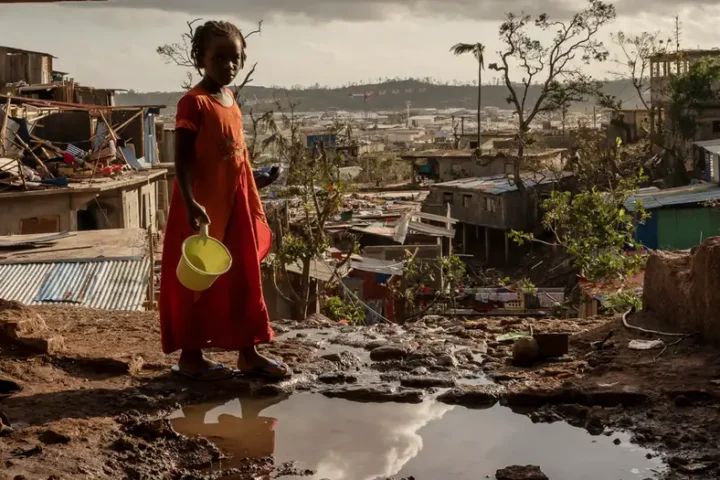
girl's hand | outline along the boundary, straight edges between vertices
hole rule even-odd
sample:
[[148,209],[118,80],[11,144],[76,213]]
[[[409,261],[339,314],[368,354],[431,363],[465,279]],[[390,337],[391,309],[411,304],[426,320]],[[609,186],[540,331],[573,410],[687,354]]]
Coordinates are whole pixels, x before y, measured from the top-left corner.
[[188,220],[191,227],[194,231],[198,231],[202,223],[210,225],[210,220],[205,208],[196,201],[192,200],[187,206]]

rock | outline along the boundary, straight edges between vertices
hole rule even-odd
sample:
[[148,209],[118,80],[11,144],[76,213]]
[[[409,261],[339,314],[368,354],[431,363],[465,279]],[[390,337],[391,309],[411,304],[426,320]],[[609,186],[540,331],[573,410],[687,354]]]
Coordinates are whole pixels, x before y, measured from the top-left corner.
[[385,345],[371,350],[370,355],[371,360],[378,362],[397,360],[401,360],[408,356],[408,350],[405,346],[399,345]]
[[495,405],[499,400],[503,389],[495,385],[477,385],[473,386],[464,386],[455,388],[438,396],[438,401],[451,405],[459,405],[471,408],[489,408]]
[[420,367],[415,368],[412,370],[412,374],[418,376],[423,376],[428,374],[428,370],[426,367],[422,366]]
[[497,480],[549,480],[547,476],[536,466],[512,466],[497,471],[495,475]]
[[18,383],[10,380],[4,379],[0,379],[0,397],[11,395],[22,391],[23,387]]
[[0,411],[0,437],[6,436],[11,434],[15,430],[11,426],[10,422],[6,414],[2,411]]
[[356,355],[351,352],[347,351],[343,351],[339,353],[333,353],[321,356],[323,357],[320,358],[336,363],[345,368],[350,368],[359,364],[360,360]]
[[386,386],[358,386],[356,387],[345,387],[323,391],[322,394],[330,398],[340,398],[352,401],[372,403],[386,403],[390,402],[399,403],[409,403],[413,404],[422,403],[425,393],[421,390],[414,390],[398,389]]
[[454,355],[447,353],[437,356],[437,362],[438,366],[451,367],[453,368],[458,366],[458,360]]
[[371,351],[381,347],[387,346],[388,344],[389,343],[385,340],[374,340],[369,342],[364,346],[365,350]]
[[454,387],[456,384],[455,380],[451,378],[447,378],[427,376],[409,376],[401,378],[400,382],[401,386],[412,388],[420,388],[424,389],[436,387],[445,388]]
[[537,342],[534,338],[524,337],[517,340],[513,345],[512,353],[513,363],[518,366],[529,366],[535,363],[539,357],[539,347]]
[[617,438],[612,442],[616,445],[620,445],[622,443],[620,439]]
[[71,437],[65,434],[56,431],[51,429],[48,429],[40,434],[39,438],[41,442],[47,445],[66,444],[70,443],[72,441]]
[[334,372],[332,373],[327,373],[319,376],[318,381],[325,384],[335,384],[358,383],[358,377],[356,376],[340,372]]

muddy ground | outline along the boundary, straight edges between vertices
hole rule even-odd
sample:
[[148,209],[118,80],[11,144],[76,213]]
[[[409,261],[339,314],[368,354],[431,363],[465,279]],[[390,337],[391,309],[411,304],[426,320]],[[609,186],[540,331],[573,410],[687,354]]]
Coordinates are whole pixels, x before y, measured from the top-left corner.
[[[0,479],[125,478],[211,478],[202,471],[225,455],[207,439],[185,437],[174,432],[165,416],[181,406],[248,395],[280,395],[303,390],[356,401],[420,403],[426,396],[439,394],[440,401],[475,408],[487,408],[499,402],[529,416],[535,422],[565,421],[598,436],[620,430],[631,432],[635,442],[667,456],[667,479],[720,479],[720,353],[689,337],[664,350],[637,351],[627,348],[631,339],[655,339],[659,337],[624,328],[620,319],[561,320],[506,318],[450,319],[432,316],[402,328],[397,326],[351,327],[331,324],[319,316],[302,323],[278,322],[275,326],[280,338],[262,350],[285,360],[296,371],[293,380],[276,385],[242,379],[206,384],[183,380],[168,374],[177,357],[161,354],[156,313],[127,313],[95,311],[69,307],[25,307],[4,303],[0,307],[0,325],[6,334],[0,344],[0,378],[22,384],[23,390],[0,398],[0,408],[10,426],[0,433]],[[528,331],[532,327],[535,332],[572,332],[569,356],[528,367],[514,367],[510,361],[512,346],[497,343],[498,334]],[[272,459],[256,459],[239,470],[214,471],[213,478],[253,478],[263,474],[274,477],[310,475],[292,464],[275,466]],[[650,328],[666,330],[650,318],[635,314],[628,321]],[[214,358],[232,365],[233,354],[213,351]],[[612,333],[600,350],[594,343],[606,339]],[[662,337],[670,344],[678,338]]]

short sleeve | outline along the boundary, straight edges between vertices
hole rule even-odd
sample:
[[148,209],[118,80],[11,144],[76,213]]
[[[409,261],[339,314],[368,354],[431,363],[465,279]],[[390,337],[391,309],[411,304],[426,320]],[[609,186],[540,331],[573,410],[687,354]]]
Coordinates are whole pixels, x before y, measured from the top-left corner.
[[199,130],[201,122],[202,114],[200,102],[197,96],[191,95],[186,95],[178,102],[176,114],[176,129],[184,128],[196,132]]

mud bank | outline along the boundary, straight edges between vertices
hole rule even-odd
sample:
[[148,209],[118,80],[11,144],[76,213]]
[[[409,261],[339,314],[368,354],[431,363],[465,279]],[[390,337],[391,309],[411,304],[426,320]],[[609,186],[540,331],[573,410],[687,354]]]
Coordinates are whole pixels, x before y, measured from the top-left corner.
[[[613,320],[542,320],[503,318],[458,321],[433,316],[408,326],[340,327],[318,316],[302,323],[278,322],[278,340],[262,349],[269,355],[283,358],[296,371],[293,380],[274,385],[240,378],[206,385],[186,381],[168,374],[177,358],[160,353],[158,321],[153,313],[125,314],[59,307],[28,308],[5,304],[0,316],[4,335],[0,347],[0,377],[23,384],[23,390],[0,400],[0,406],[13,430],[5,429],[0,444],[1,478],[252,478],[262,475],[312,477],[316,473],[294,459],[244,454],[257,458],[242,461],[209,436],[186,436],[177,432],[168,416],[191,405],[223,404],[237,398],[264,398],[282,400],[300,395],[317,395],[334,402],[348,401],[420,408],[432,399],[438,405],[488,409],[497,403],[521,412],[537,424],[566,422],[601,438],[627,431],[627,437],[606,437],[624,444],[634,443],[669,454],[668,478],[718,478],[720,356],[712,349],[703,349],[687,339],[658,357],[658,351],[637,352],[627,349],[628,340],[638,337]],[[499,334],[528,331],[532,324],[534,332],[572,332],[570,356],[529,368],[514,368],[509,361],[512,346],[498,342]],[[212,357],[232,365],[233,354],[213,351]],[[615,335],[598,351],[591,344],[605,338],[611,330]],[[653,323],[653,319],[635,318],[635,322]],[[46,349],[50,337],[55,348]]]

